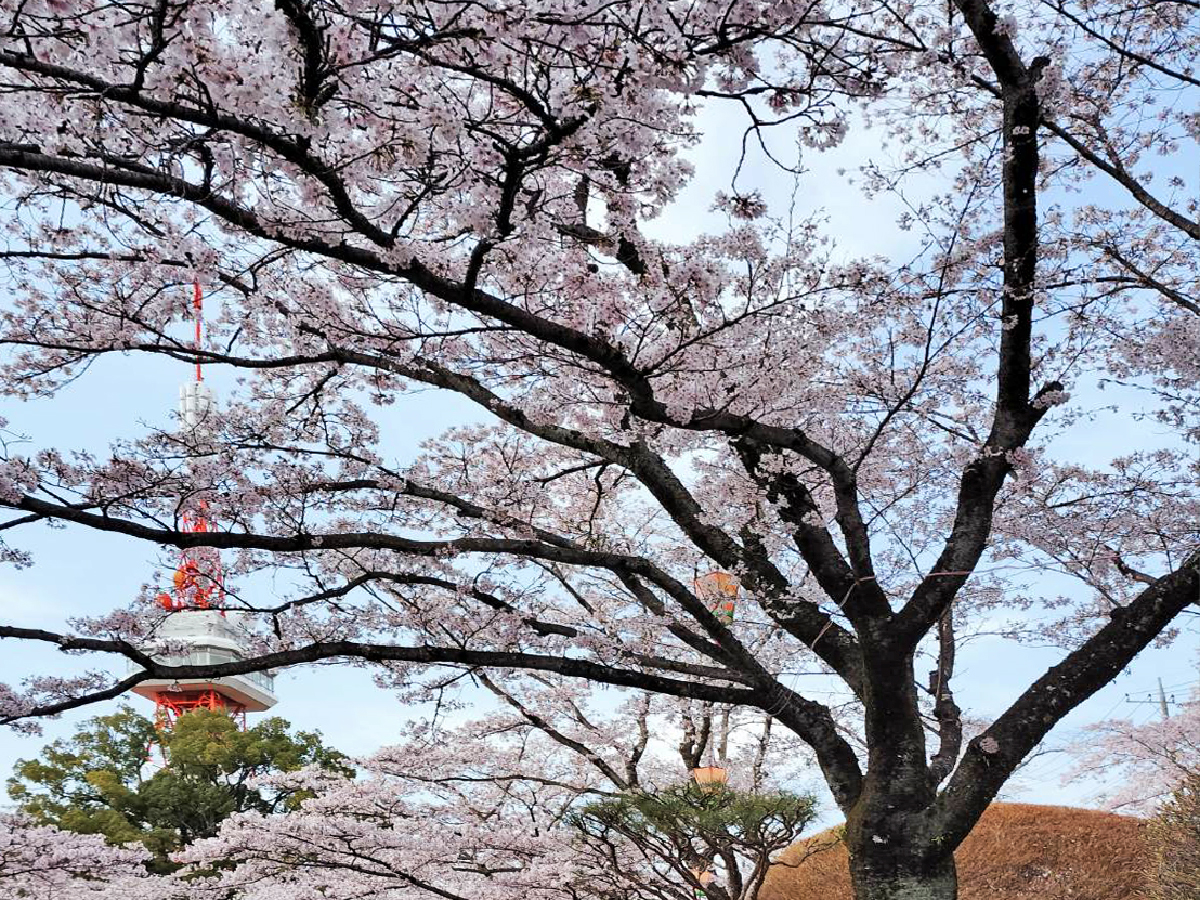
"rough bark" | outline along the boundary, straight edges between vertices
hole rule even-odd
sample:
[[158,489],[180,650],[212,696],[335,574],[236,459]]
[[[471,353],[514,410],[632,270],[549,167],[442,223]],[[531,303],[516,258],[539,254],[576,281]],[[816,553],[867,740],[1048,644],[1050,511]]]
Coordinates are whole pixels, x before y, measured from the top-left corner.
[[900,871],[884,874],[872,872],[859,872],[852,866],[852,883],[856,900],[954,900],[957,896],[957,880],[952,859],[935,869],[912,872]]

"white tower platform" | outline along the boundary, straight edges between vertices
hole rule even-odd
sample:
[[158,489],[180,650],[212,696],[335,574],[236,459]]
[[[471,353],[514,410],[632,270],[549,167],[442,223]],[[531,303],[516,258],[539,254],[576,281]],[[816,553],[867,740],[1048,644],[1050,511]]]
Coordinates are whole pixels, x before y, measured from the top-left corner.
[[[229,612],[223,615],[218,610],[182,610],[171,615],[158,630],[158,639],[163,643],[184,644],[187,648],[185,653],[159,653],[152,649],[149,654],[158,662],[169,665],[211,665],[234,662],[243,658],[238,634],[230,620],[237,612]],[[212,679],[149,679],[132,688],[133,692],[154,701],[158,695],[175,691],[214,691],[243,706],[246,712],[260,712],[272,708],[277,701],[274,691],[274,676],[267,672],[255,672],[231,677]]]

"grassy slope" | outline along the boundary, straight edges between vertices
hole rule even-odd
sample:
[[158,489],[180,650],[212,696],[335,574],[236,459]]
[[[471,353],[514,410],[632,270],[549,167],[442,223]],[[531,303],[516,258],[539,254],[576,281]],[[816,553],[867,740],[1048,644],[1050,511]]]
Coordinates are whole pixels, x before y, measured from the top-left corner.
[[[1142,841],[1143,823],[1136,819],[1093,810],[1019,804],[997,804],[990,807],[956,853],[960,885],[959,900],[1134,900],[1145,883],[1142,875],[1147,861]],[[845,850],[828,831],[787,850],[762,889],[759,900],[851,900]]]

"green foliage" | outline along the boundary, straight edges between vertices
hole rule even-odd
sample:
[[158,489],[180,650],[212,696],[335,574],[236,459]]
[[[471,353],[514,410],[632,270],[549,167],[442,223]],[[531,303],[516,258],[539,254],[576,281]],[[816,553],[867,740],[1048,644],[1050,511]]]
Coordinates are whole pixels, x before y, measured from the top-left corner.
[[1193,772],[1183,782],[1149,825],[1147,832],[1152,851],[1148,893],[1150,900],[1196,900],[1200,895],[1200,773]]
[[[289,733],[289,724],[281,718],[269,718],[244,731],[225,713],[198,710],[179,718],[173,730],[160,736],[151,720],[124,706],[117,713],[91,719],[69,740],[59,740],[45,747],[37,759],[19,760],[8,784],[9,796],[36,821],[77,833],[102,834],[112,845],[140,841],[155,854],[154,871],[170,870],[169,852],[215,832],[223,820],[234,812],[253,810],[266,814],[295,807],[304,798],[300,793],[250,787],[251,778],[315,765],[351,776],[341,754],[325,746],[317,733]],[[168,762],[156,770],[146,763],[150,743],[159,743]]]
[[[578,831],[580,858],[591,858],[589,888],[596,894],[618,900],[652,897],[682,900],[755,900],[771,866],[773,855],[791,845],[815,817],[816,803],[812,796],[783,793],[741,793],[722,786],[686,784],[655,793],[632,792],[587,805],[569,819]],[[707,870],[720,879],[702,886],[697,873]]]
[[[656,793],[632,792],[585,806],[569,819],[580,835],[580,858],[590,858],[589,888],[593,893],[617,900],[655,896],[685,900],[755,900],[772,864],[773,854],[791,845],[816,816],[816,799],[800,793],[741,793],[724,786],[678,785]],[[703,885],[697,878],[697,872],[719,870],[721,880]]]
[[572,818],[576,827],[594,835],[607,830],[615,831],[639,842],[665,840],[672,844],[700,841],[718,847],[729,847],[753,851],[783,849],[815,818],[816,805],[813,796],[784,793],[742,793],[718,786],[704,790],[693,784],[672,787],[654,794],[635,792],[588,805]]

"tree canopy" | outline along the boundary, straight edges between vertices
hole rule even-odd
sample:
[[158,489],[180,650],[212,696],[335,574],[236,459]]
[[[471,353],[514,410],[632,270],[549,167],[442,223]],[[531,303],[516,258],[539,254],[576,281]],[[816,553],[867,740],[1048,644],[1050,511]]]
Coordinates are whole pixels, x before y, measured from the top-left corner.
[[[134,664],[132,675],[38,676],[0,691],[0,721],[19,725],[115,696],[150,679],[218,678],[332,659],[369,664],[407,700],[441,704],[498,676],[527,710],[568,682],[760,711],[809,746],[842,812],[858,900],[954,897],[954,851],[1012,773],[1057,723],[1116,676],[1200,596],[1197,469],[1200,356],[1197,55],[1200,10],[1194,2],[926,0],[613,0],[609,2],[290,0],[252,5],[221,0],[10,0],[0,35],[0,144],[9,296],[0,317],[2,391],[36,401],[88,376],[100,359],[171,359],[227,374],[232,389],[199,423],[131,427],[107,452],[5,442],[0,477],[6,561],[30,563],[21,535],[47,524],[226,557],[228,583],[261,571],[280,576],[278,597],[225,599],[246,612],[244,655],[226,663],[174,665],[152,648],[168,612],[144,596],[61,629],[0,625],[0,636]],[[981,631],[1061,651],[1046,672],[1011,691],[1005,710],[973,729],[955,697],[956,672]],[[410,458],[388,441],[416,394],[433,390],[473,410]],[[876,214],[838,229],[805,192],[818,159],[842,196],[865,194]],[[734,577],[742,592],[732,622],[695,583],[715,571]],[[211,335],[198,346],[189,325],[193,281],[209,296]],[[183,527],[201,508],[220,530]]]
[[[796,738],[756,712],[694,704],[648,694],[635,695],[615,708],[583,690],[559,689],[532,698],[509,693],[511,683],[484,677],[504,706],[459,725],[411,722],[406,740],[355,762],[361,777],[351,782],[311,768],[270,778],[274,786],[307,794],[297,809],[276,817],[250,811],[229,817],[214,838],[199,842],[180,856],[189,866],[175,877],[189,897],[270,900],[282,891],[339,900],[368,896],[413,900],[431,892],[470,900],[514,896],[551,900],[698,900],[700,890],[711,900],[755,900],[770,863],[816,817],[813,797],[798,789],[810,770],[798,758]],[[697,755],[706,756],[729,777],[727,785],[700,788],[689,775]],[[679,729],[693,736],[676,747],[666,738]],[[175,897],[168,881],[153,899]],[[213,864],[236,859],[235,867]]]
[[[126,706],[114,714],[88,720],[71,739],[61,739],[43,748],[38,758],[18,761],[7,793],[34,822],[78,834],[99,834],[114,846],[140,841],[154,854],[157,871],[171,869],[168,854],[201,838],[214,836],[223,820],[235,813],[252,810],[267,815],[296,807],[302,796],[294,792],[258,786],[256,779],[309,766],[350,775],[341,755],[325,746],[317,733],[290,733],[287,721],[270,717],[242,731],[231,717],[219,711],[198,710],[180,717],[171,730],[159,732],[152,721]],[[152,743],[159,765],[149,759]]]

